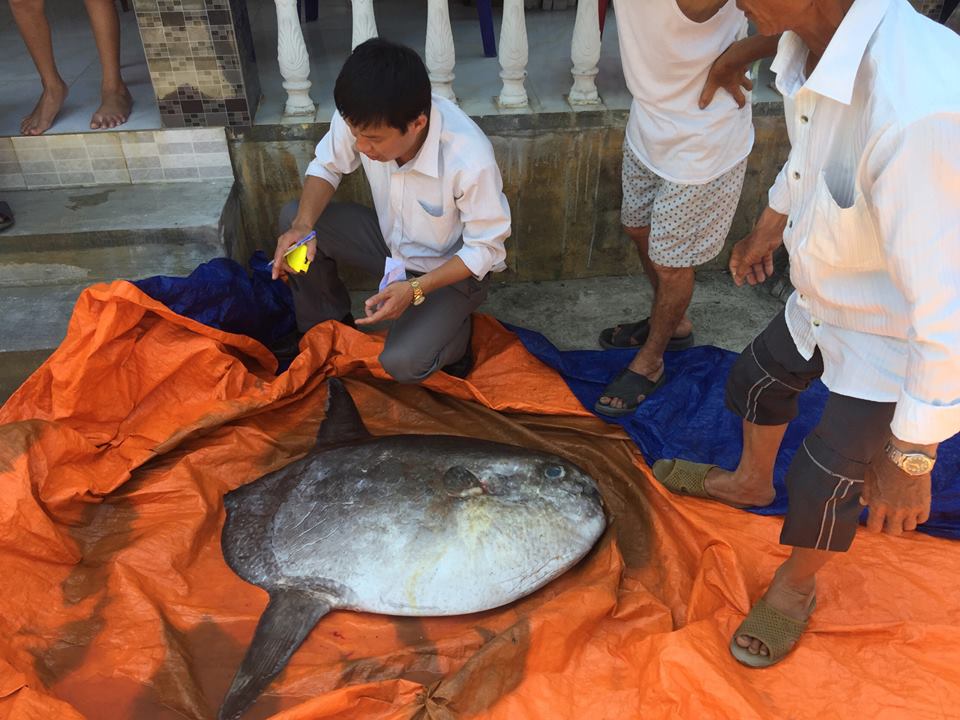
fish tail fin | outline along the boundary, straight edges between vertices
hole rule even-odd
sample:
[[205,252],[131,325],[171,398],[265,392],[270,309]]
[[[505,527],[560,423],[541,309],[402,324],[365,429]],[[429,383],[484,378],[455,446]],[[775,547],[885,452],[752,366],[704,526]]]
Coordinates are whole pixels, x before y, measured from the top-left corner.
[[269,603],[258,623],[253,639],[224,699],[218,715],[218,720],[235,720],[240,717],[283,669],[292,655],[305,639],[319,620],[330,611],[330,605],[310,593],[301,590],[279,589],[271,592]]

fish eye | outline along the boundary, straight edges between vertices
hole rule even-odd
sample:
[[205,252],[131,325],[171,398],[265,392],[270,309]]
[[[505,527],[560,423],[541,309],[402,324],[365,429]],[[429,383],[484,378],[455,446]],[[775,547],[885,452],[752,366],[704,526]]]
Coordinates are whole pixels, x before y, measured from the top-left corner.
[[545,468],[544,475],[549,479],[557,479],[561,478],[565,474],[564,470],[561,466],[555,465],[550,465]]

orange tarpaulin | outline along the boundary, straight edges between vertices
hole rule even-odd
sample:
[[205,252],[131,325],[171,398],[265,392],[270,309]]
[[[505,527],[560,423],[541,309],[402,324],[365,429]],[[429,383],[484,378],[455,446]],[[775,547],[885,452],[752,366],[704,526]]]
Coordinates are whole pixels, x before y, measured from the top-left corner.
[[838,556],[820,577],[817,612],[796,653],[776,668],[758,671],[740,667],[727,651],[730,635],[787,551],[778,544],[780,519],[753,515],[713,503],[672,497],[655,482],[628,437],[585,411],[557,375],[534,359],[497,321],[480,316],[473,331],[477,365],[468,382],[437,374],[420,387],[391,384],[375,362],[383,340],[327,322],[304,338],[305,349],[287,372],[276,378],[274,356],[250,338],[217,331],[175,314],[125,282],[93,287],[80,297],[64,343],[0,411],[0,719],[213,718],[267,600],[265,592],[240,580],[224,563],[219,543],[225,493],[295,459],[309,448],[323,413],[326,377],[341,375],[373,434],[442,433],[474,436],[549,450],[575,460],[599,481],[610,521],[608,531],[585,561],[550,585],[505,609],[469,616],[419,619],[337,612],[325,617],[248,717],[283,719],[617,718],[960,717],[960,544],[917,534],[900,539],[861,533],[850,553]]

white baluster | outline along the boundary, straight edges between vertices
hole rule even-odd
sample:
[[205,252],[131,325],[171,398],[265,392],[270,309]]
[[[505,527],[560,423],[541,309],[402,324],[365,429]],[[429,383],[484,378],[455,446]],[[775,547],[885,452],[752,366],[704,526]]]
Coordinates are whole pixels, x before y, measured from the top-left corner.
[[452,85],[455,76],[453,71],[455,66],[455,49],[449,14],[448,0],[428,0],[428,12],[425,49],[426,63],[433,92],[441,96],[456,102],[456,97]]
[[601,102],[595,83],[601,49],[601,38],[598,17],[598,0],[579,0],[578,4],[571,48],[571,58],[573,62],[572,74],[574,79],[569,95],[570,105],[595,105]]
[[356,48],[356,46],[373,37],[377,37],[378,33],[373,4],[373,0],[352,0],[352,48]]
[[499,58],[502,69],[500,75],[503,81],[503,86],[497,102],[501,107],[512,108],[519,108],[528,106],[528,98],[524,85],[528,60],[528,43],[525,23],[524,0],[504,0],[499,51]]
[[280,72],[284,80],[282,84],[288,95],[284,111],[284,115],[312,115],[316,109],[310,97],[309,90],[311,83],[309,79],[310,69],[309,55],[306,48],[296,6],[296,0],[275,0],[278,34],[278,62]]

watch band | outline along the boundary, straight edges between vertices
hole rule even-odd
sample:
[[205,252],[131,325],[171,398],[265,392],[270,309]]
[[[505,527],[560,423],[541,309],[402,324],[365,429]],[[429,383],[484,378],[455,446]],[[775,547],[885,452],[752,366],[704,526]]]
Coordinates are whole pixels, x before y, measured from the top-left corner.
[[419,280],[415,279],[408,280],[413,290],[413,296],[412,305],[419,305],[423,303],[425,299],[425,295],[421,287]]

